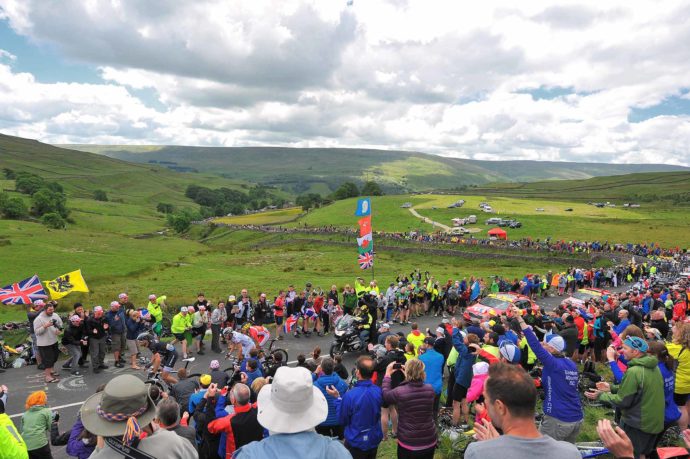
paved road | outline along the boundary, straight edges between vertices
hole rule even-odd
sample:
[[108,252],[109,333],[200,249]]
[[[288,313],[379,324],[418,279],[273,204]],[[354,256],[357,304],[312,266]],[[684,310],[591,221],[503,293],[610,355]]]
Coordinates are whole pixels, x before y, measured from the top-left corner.
[[427,217],[421,215],[413,208],[411,207],[408,209],[412,215],[424,221],[424,222],[440,228],[445,231],[450,231],[451,228],[447,225],[434,221]]
[[[132,371],[126,368],[119,369],[112,366],[112,355],[106,361],[110,368],[97,375],[87,370],[83,376],[73,377],[66,372],[60,383],[46,385],[43,381],[43,373],[38,371],[34,365],[18,369],[9,369],[0,374],[0,383],[9,387],[9,399],[6,411],[17,425],[24,410],[25,399],[32,391],[43,390],[47,391],[49,406],[60,411],[60,432],[70,429],[74,422],[79,409],[84,400],[94,393],[98,386],[107,382],[119,374],[132,373],[145,380],[145,373]],[[316,345],[320,346],[324,354],[328,352],[332,339],[332,335],[324,337],[296,338],[289,336],[279,346],[287,350],[290,361],[294,362],[298,354],[303,353],[307,356]],[[197,356],[195,362],[189,365],[190,372],[201,372],[206,371],[211,360],[220,356],[209,352],[202,356]],[[418,319],[421,329],[436,327],[440,321],[439,317],[426,316]],[[559,304],[561,297],[550,297],[537,301],[539,305],[549,309]],[[57,459],[68,459],[64,447],[53,447],[53,456]],[[350,368],[354,365],[357,355],[346,354],[344,361],[345,367]],[[409,333],[410,327],[393,324],[392,331]]]

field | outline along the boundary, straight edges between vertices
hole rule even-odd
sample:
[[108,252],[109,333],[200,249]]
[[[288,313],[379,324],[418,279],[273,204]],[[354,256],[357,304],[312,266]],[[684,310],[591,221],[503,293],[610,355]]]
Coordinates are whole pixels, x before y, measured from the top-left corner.
[[[484,224],[489,217],[515,218],[523,224],[522,228],[506,229],[510,239],[532,238],[539,239],[550,237],[555,240],[607,241],[621,243],[654,242],[666,247],[690,247],[690,233],[682,230],[690,219],[690,208],[673,206],[666,203],[643,204],[640,208],[607,207],[601,208],[575,201],[557,201],[532,198],[524,199],[514,198],[424,194],[420,195],[401,195],[377,197],[372,198],[373,231],[405,231],[416,230],[431,231],[433,228],[410,214],[409,210],[399,206],[410,201],[419,214],[440,223],[451,226],[451,219],[477,215],[480,232],[473,235],[478,238],[486,237],[486,230],[493,228]],[[356,204],[356,198],[337,202],[311,212],[291,225],[356,227],[356,219],[353,214]],[[495,211],[491,214],[482,212],[477,205],[483,201],[488,202]],[[466,203],[461,209],[450,209],[446,207],[459,199],[465,199]],[[543,212],[535,209],[544,208]],[[572,212],[565,211],[572,207]]]
[[303,212],[300,207],[292,207],[290,208],[273,210],[251,214],[216,218],[212,221],[219,223],[237,225],[269,225],[285,223],[297,219]]

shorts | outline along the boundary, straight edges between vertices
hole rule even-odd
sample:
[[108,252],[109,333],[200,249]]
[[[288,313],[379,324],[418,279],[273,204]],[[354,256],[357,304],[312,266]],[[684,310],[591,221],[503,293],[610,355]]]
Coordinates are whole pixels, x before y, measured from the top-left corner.
[[678,407],[684,406],[687,402],[690,395],[690,394],[679,394],[674,392],[673,397],[674,401]]
[[279,326],[283,324],[283,317],[281,316],[275,316],[275,324]]
[[118,334],[111,334],[111,351],[116,352],[124,353],[126,350],[126,337],[124,333]]
[[590,343],[586,344],[580,344],[578,348],[578,352],[581,354],[582,354],[588,349],[590,349],[594,347],[594,343]]
[[648,456],[655,451],[656,441],[658,434],[650,434],[625,424],[621,421],[620,425],[632,442],[634,451],[634,456],[638,457],[642,455]]
[[186,339],[185,333],[173,333],[174,336],[176,340],[181,341],[187,340]]
[[202,338],[205,334],[206,330],[206,326],[204,325],[201,326],[196,328],[192,328],[192,330],[191,332],[193,337],[202,336]]
[[138,345],[136,340],[128,340],[130,339],[126,340],[127,348],[130,355],[135,355],[139,353]]
[[543,435],[547,435],[558,441],[565,441],[571,443],[575,442],[580,432],[583,421],[571,422],[564,422],[545,414],[541,426],[539,430]]
[[176,351],[168,354],[165,358],[161,360],[161,366],[163,367],[163,371],[165,372],[169,372],[173,371],[173,368],[178,358],[178,354]]
[[316,312],[312,309],[307,309],[302,313],[302,317],[305,318],[316,318]]
[[466,399],[468,388],[460,385],[456,383],[453,387],[453,391],[452,398],[455,401],[460,402],[465,399]]
[[52,368],[57,361],[60,353],[57,342],[55,344],[47,346],[38,346],[38,351],[40,355],[43,365],[47,368]]
[[157,335],[160,336],[162,331],[162,323],[160,322],[156,322],[152,327],[153,332]]

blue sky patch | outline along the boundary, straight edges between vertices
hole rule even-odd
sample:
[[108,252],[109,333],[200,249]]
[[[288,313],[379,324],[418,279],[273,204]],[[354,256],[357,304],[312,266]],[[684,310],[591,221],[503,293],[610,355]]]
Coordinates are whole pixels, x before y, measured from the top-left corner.
[[690,97],[687,96],[690,94],[690,89],[683,89],[680,94],[665,98],[659,103],[650,107],[642,108],[632,107],[628,115],[628,121],[632,123],[637,123],[659,116],[681,116],[683,115],[690,116]]

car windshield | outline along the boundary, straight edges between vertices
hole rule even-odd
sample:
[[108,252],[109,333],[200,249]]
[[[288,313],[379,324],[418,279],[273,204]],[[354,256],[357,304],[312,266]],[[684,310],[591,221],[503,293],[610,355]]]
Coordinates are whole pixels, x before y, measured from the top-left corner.
[[600,296],[592,292],[588,292],[578,291],[572,294],[572,297],[581,300],[585,301]]
[[508,301],[497,298],[488,297],[481,300],[481,305],[504,311],[512,304]]

